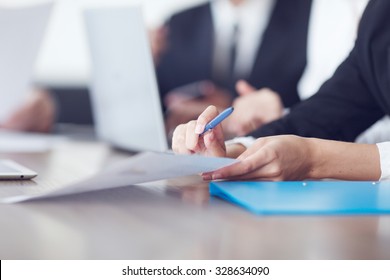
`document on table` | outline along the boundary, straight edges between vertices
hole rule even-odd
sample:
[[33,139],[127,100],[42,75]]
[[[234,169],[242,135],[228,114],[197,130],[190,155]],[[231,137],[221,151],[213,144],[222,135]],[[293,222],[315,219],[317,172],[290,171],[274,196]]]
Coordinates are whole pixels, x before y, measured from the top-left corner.
[[64,186],[48,190],[37,190],[32,187],[25,188],[25,194],[11,197],[3,198],[1,201],[5,203],[12,203],[48,197],[52,197],[105,189],[120,187],[166,179],[191,175],[215,170],[237,162],[233,159],[211,157],[207,157],[196,155],[176,155],[168,153],[161,153],[145,152],[132,157],[107,168],[98,174],[94,176],[73,184]]
[[9,116],[21,103],[28,93],[29,87],[31,82],[34,66],[47,24],[52,6],[52,2],[43,4],[25,7],[8,7],[0,6],[0,103],[0,123],[6,120]]
[[0,129],[0,153],[36,153],[49,151],[53,147],[58,144],[66,140],[66,137],[56,135],[48,134],[35,133],[17,132],[9,131]]

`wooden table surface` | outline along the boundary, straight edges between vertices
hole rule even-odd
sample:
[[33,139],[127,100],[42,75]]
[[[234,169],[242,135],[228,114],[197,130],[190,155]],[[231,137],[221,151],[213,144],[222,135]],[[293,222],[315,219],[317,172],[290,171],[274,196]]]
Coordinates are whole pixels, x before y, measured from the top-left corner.
[[[198,176],[194,176],[172,180],[150,183],[144,186],[130,186],[109,190],[17,204],[0,204],[0,259],[390,259],[390,216],[256,216],[238,207],[209,196],[207,183],[202,182]],[[61,144],[51,151],[41,153],[19,154],[0,154],[0,158],[11,158],[37,171],[40,175],[32,181],[24,181],[0,182],[0,195],[12,193],[14,185],[26,187],[51,187],[66,184],[97,172],[110,163],[130,155],[110,149],[106,144],[84,141],[69,141]]]

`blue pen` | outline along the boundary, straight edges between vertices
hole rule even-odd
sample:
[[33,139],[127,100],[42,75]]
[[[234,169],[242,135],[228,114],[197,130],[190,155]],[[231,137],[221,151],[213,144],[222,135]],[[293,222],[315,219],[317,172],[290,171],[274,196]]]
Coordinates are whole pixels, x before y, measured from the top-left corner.
[[234,109],[233,107],[230,107],[226,109],[217,116],[206,125],[204,131],[199,135],[202,135],[208,131],[214,128],[225,119],[232,113]]

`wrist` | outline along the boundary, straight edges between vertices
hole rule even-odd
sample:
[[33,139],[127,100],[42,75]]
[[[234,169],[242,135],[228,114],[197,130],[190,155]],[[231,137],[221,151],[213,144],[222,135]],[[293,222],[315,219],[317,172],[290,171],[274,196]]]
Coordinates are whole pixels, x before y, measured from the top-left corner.
[[321,171],[323,165],[322,160],[323,159],[320,142],[318,144],[318,139],[312,138],[305,138],[303,139],[307,142],[305,144],[307,148],[307,153],[308,155],[307,160],[308,164],[307,169],[307,175],[306,177],[310,179],[317,179],[320,177]]
[[376,145],[350,143],[312,138],[307,138],[308,156],[308,174],[307,178],[314,179],[324,179],[328,178],[344,180],[360,180],[364,181],[373,180],[378,180],[381,174],[380,169],[380,164],[379,153]]
[[235,144],[230,144],[226,146],[226,157],[232,158],[236,158],[243,153],[246,149],[247,148],[243,145],[238,143],[233,143]]

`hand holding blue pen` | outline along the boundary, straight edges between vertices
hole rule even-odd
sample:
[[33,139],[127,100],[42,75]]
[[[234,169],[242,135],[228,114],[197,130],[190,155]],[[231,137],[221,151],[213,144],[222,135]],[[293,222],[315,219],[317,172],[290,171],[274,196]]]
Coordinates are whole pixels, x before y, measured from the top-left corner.
[[204,131],[199,135],[202,135],[208,131],[213,129],[214,128],[230,115],[233,112],[234,108],[232,107],[230,107],[226,109],[217,116],[206,125]]
[[[197,120],[193,120],[185,124],[177,126],[173,134],[172,143],[172,149],[175,153],[188,154],[199,154],[216,157],[226,157],[226,149],[222,127],[219,124],[233,112],[233,108],[229,108],[218,115],[218,110],[215,106],[209,105],[199,116]],[[205,133],[212,129],[214,130],[210,133]]]

